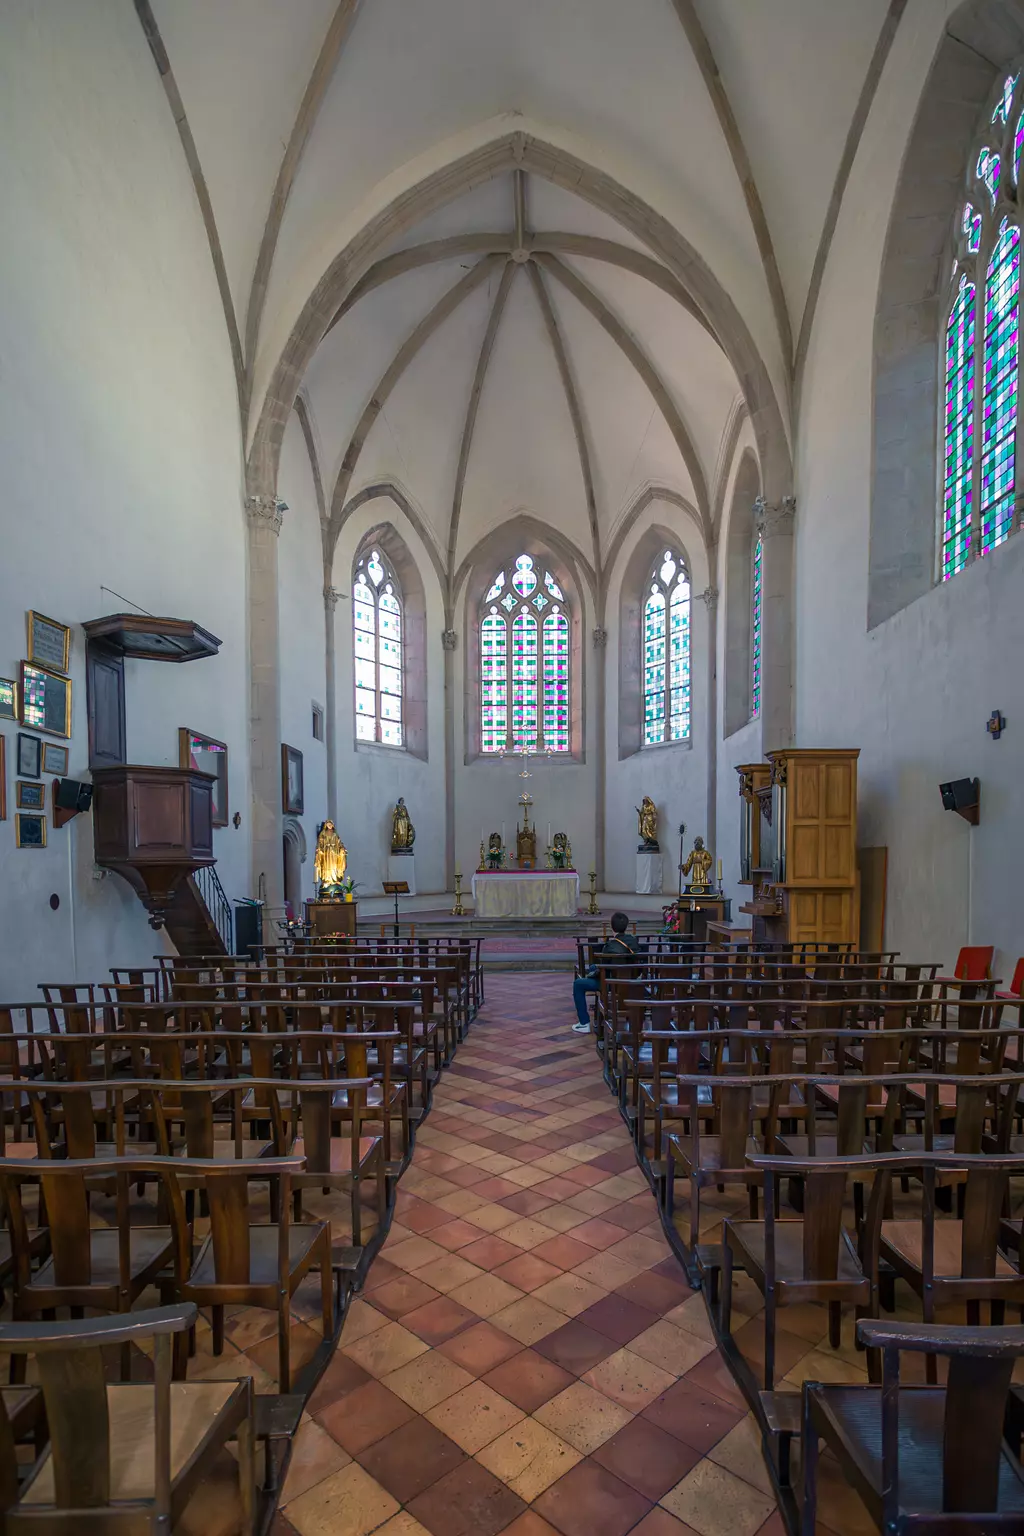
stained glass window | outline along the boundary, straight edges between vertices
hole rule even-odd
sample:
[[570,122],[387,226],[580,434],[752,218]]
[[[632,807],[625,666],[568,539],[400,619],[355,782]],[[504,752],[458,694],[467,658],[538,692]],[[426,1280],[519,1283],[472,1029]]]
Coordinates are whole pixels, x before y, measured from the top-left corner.
[[751,715],[753,719],[759,715],[761,698],[762,668],[762,595],[763,573],[763,540],[757,535],[754,545],[752,565],[751,630]]
[[1015,494],[1015,445],[1018,389],[1020,229],[1004,219],[988,266],[985,294],[981,444],[981,481],[980,504],[982,555],[1003,542],[1012,529]]
[[481,750],[485,753],[530,749],[567,753],[570,749],[570,624],[562,590],[552,575],[525,553],[514,561],[508,591],[505,572],[498,573],[488,591],[481,620]]
[[1003,76],[992,96],[982,147],[970,150],[968,167],[989,196],[976,195],[958,208],[953,245],[945,339],[942,435],[944,461],[941,524],[939,531],[939,575],[945,581],[1004,542],[1017,526],[1016,445],[1019,394],[1020,234],[1018,205],[1024,201],[1021,180],[1024,169],[1024,103],[1020,99],[1021,73]]
[[666,549],[660,557],[649,579],[643,614],[642,652],[644,708],[643,745],[651,746],[689,739],[691,719],[690,634],[690,611],[691,599],[688,573],[680,555]]
[[403,619],[400,590],[394,573],[378,549],[374,549],[359,561],[352,583],[356,729],[356,739],[399,747],[403,745]]
[[973,436],[975,381],[975,286],[962,276],[958,295],[949,318],[946,335],[942,563],[942,578],[947,579],[961,569],[969,557],[972,527],[973,473]]

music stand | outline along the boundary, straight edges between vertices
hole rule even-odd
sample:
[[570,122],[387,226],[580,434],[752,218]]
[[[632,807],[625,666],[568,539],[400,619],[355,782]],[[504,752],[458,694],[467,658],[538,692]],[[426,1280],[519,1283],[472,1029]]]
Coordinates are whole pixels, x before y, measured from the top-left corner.
[[386,895],[393,895],[395,900],[394,929],[394,939],[398,939],[400,935],[399,914],[399,896],[409,894],[410,887],[407,881],[383,881],[383,890]]

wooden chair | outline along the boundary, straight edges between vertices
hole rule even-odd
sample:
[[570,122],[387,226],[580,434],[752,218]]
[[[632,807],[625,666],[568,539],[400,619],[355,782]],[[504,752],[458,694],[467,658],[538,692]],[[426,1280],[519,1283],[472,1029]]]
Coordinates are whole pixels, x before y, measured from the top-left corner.
[[[747,1163],[747,1158],[765,1150],[773,1152],[773,1132],[770,1128],[765,1148],[760,1145],[753,1133],[755,1083],[749,1078],[734,1080],[714,1078],[700,1080],[684,1077],[679,1079],[680,1100],[687,1098],[689,1134],[669,1134],[666,1164],[665,1207],[671,1219],[677,1171],[689,1181],[690,1211],[688,1248],[691,1258],[695,1256],[700,1230],[700,1195],[705,1186],[745,1185],[748,1191],[751,1218],[756,1218],[761,1174]],[[711,1121],[712,1134],[703,1134],[700,1123],[706,1119]]]
[[[1024,1530],[1024,1474],[1002,1439],[1014,1361],[1024,1356],[1024,1327],[1000,1328],[945,1327],[863,1320],[857,1324],[858,1341],[871,1350],[882,1350],[882,1386],[802,1384],[803,1536],[815,1536],[819,1442],[823,1440],[880,1530],[891,1536],[912,1532],[925,1536],[992,1536]],[[900,1384],[900,1355],[905,1352],[923,1352],[933,1364],[939,1355],[950,1361],[946,1387],[905,1387]]]
[[[759,1156],[750,1158],[750,1167],[762,1173],[764,1181],[764,1216],[762,1220],[727,1218],[723,1224],[721,1331],[728,1336],[731,1326],[732,1278],[734,1266],[744,1270],[764,1297],[764,1390],[774,1390],[776,1312],[779,1307],[808,1301],[827,1302],[830,1344],[839,1348],[842,1305],[853,1305],[867,1313],[874,1313],[876,1285],[872,1265],[864,1266],[852,1239],[843,1226],[844,1198],[849,1178],[865,1179],[878,1165],[870,1156],[823,1160]],[[804,1214],[799,1220],[775,1218],[775,1179],[797,1173],[804,1180]]]
[[[382,1230],[386,1215],[386,1170],[381,1135],[363,1135],[363,1123],[367,1116],[366,1095],[372,1081],[365,1077],[360,1081],[352,1077],[341,1087],[334,1081],[294,1085],[300,1106],[301,1131],[290,1148],[291,1155],[305,1159],[306,1171],[293,1176],[294,1220],[301,1221],[303,1188],[340,1189],[349,1191],[353,1247],[358,1248],[362,1245],[362,1221],[361,1198],[363,1185],[371,1182],[375,1186],[378,1230]],[[349,1126],[349,1136],[333,1135],[334,1121],[343,1115]]]
[[[236,1442],[243,1531],[248,1536],[257,1530],[252,1380],[182,1383],[171,1380],[171,1340],[195,1324],[196,1307],[187,1305],[140,1312],[117,1322],[102,1320],[0,1325],[0,1352],[16,1357],[34,1356],[46,1409],[50,1442],[19,1489],[14,1433],[4,1393],[0,1395],[0,1519],[5,1536],[64,1536],[169,1533],[221,1449],[230,1441]],[[109,1345],[126,1346],[152,1338],[155,1383],[106,1382],[101,1349]]]
[[[241,1305],[273,1310],[278,1316],[278,1382],[281,1393],[291,1392],[290,1339],[290,1299],[304,1277],[317,1267],[320,1271],[323,1333],[326,1341],[334,1334],[334,1300],[330,1226],[327,1222],[294,1223],[290,1220],[291,1178],[304,1170],[303,1158],[291,1157],[236,1161],[181,1159],[154,1160],[141,1166],[166,1173],[175,1243],[178,1298],[212,1309],[213,1353],[220,1354],[223,1348],[224,1306]],[[194,1257],[179,1179],[202,1175],[210,1211],[210,1230]],[[278,1221],[254,1224],[250,1219],[248,1188],[251,1181],[279,1180]]]

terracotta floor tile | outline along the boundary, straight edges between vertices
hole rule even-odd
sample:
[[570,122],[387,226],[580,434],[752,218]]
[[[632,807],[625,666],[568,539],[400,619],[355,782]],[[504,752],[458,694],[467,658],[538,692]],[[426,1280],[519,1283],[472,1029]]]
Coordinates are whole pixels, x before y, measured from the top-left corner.
[[330,1361],[307,1404],[307,1410],[312,1416],[317,1416],[334,1403],[374,1379],[351,1359],[338,1351]]
[[428,1347],[424,1342],[397,1322],[390,1322],[350,1344],[343,1341],[344,1352],[370,1374],[378,1379],[425,1352]]
[[411,1502],[410,1511],[434,1536],[496,1536],[524,1511],[524,1501],[508,1486],[476,1461],[467,1461],[435,1483],[431,1489]]
[[378,1382],[371,1379],[367,1384],[329,1406],[319,1416],[320,1425],[353,1457],[368,1447],[414,1418],[414,1410]]
[[456,1169],[444,1176],[458,1188],[472,1189],[476,1191],[481,1179],[487,1176],[470,1163],[463,1163]]
[[[485,1196],[487,1200],[495,1202],[501,1201],[504,1197],[516,1194],[522,1186],[517,1183],[499,1175],[487,1179],[475,1186],[479,1194]],[[514,1168],[519,1166],[510,1159],[507,1166]]]
[[673,1373],[634,1353],[628,1348],[621,1348],[584,1373],[585,1381],[631,1412],[638,1413],[671,1387],[675,1379]]
[[748,1415],[708,1452],[710,1459],[774,1499],[771,1480],[763,1457],[761,1436],[752,1415]]
[[447,1223],[450,1219],[448,1213],[411,1195],[411,1205],[403,1209],[396,1208],[396,1214],[403,1224],[419,1235],[429,1234],[438,1227]]
[[614,1352],[614,1345],[611,1340],[573,1319],[535,1344],[536,1351],[576,1376],[581,1376],[600,1361]]
[[528,1417],[479,1452],[477,1459],[497,1477],[527,1502],[533,1501],[581,1460],[580,1453],[534,1419]]
[[352,1463],[292,1501],[283,1513],[300,1536],[366,1536],[399,1510],[398,1502],[358,1464]]
[[[531,1251],[550,1236],[550,1230],[535,1218],[524,1218],[513,1219],[502,1229],[501,1234],[504,1239],[525,1251]],[[507,1218],[510,1214],[507,1210],[505,1214]]]
[[[388,1317],[367,1301],[356,1298],[349,1305],[344,1318],[342,1333],[342,1345],[346,1347],[368,1334],[386,1325]],[[387,1283],[396,1278],[404,1278],[403,1272],[396,1269]]]
[[631,1419],[631,1412],[582,1381],[576,1381],[536,1411],[535,1419],[586,1456],[619,1431]]
[[574,1238],[600,1251],[607,1251],[629,1235],[626,1229],[600,1217],[591,1217],[574,1231]]
[[681,1480],[700,1459],[698,1452],[648,1422],[638,1419],[633,1419],[592,1453],[594,1460],[649,1500],[658,1500]]
[[532,1345],[562,1326],[564,1322],[564,1315],[532,1296],[527,1296],[494,1315],[492,1320],[500,1328],[524,1345]]
[[[558,1173],[552,1175],[543,1183],[535,1186],[538,1193],[547,1197],[552,1200],[560,1200],[565,1199],[579,1190],[580,1186]],[[544,1167],[543,1163],[536,1163],[536,1168]],[[565,1160],[569,1167],[574,1165]],[[560,1154],[550,1154],[555,1158]]]
[[745,1416],[745,1407],[738,1408],[699,1388],[689,1377],[669,1388],[642,1411],[642,1417],[687,1443],[704,1455]]
[[368,1298],[374,1290],[405,1272],[393,1265],[384,1257],[383,1253],[379,1253],[372,1264],[370,1272],[366,1279],[364,1290]]
[[[629,1232],[636,1232],[650,1223],[650,1196],[644,1195],[642,1207],[629,1202],[617,1205],[605,1212],[605,1219],[624,1228]],[[678,1269],[678,1262],[673,1258],[670,1262]]]
[[464,1461],[464,1453],[450,1440],[425,1419],[419,1416],[359,1454],[358,1461],[400,1504],[407,1504]]
[[725,1469],[708,1460],[701,1460],[678,1485],[661,1499],[662,1506],[705,1536],[754,1536],[774,1509],[774,1501]]
[[461,1218],[451,1218],[447,1212],[442,1212],[446,1219],[443,1225],[434,1227],[430,1234],[431,1240],[449,1252],[460,1251],[480,1238],[480,1229]]
[[470,1374],[438,1350],[431,1350],[385,1377],[381,1383],[419,1413],[424,1414],[437,1403],[468,1385],[473,1379]]
[[494,1202],[486,1202],[465,1215],[465,1220],[476,1227],[482,1232],[493,1232],[503,1231],[517,1220],[515,1213],[509,1211],[504,1205]]
[[452,1299],[483,1317],[488,1317],[510,1306],[523,1297],[523,1291],[494,1274],[481,1274],[476,1278],[454,1288],[450,1293]]
[[547,1183],[541,1183],[532,1188],[520,1189],[515,1193],[501,1199],[500,1203],[513,1213],[526,1217],[532,1216],[550,1207],[555,1196],[549,1192]]
[[308,1419],[301,1423],[293,1439],[290,1463],[281,1496],[281,1505],[286,1504],[349,1463],[352,1458],[330,1434],[313,1419]]
[[449,1193],[437,1199],[434,1203],[440,1208],[445,1210],[455,1217],[464,1217],[470,1212],[487,1203],[486,1198],[469,1189],[454,1189]]
[[578,1316],[582,1321],[620,1344],[624,1344],[645,1331],[657,1321],[656,1315],[615,1293],[610,1293]]
[[544,1403],[571,1384],[574,1379],[567,1371],[530,1349],[525,1349],[496,1367],[483,1378],[486,1384],[528,1413],[533,1413]]
[[605,1291],[621,1290],[626,1284],[639,1277],[642,1272],[634,1265],[609,1253],[594,1252],[574,1268],[573,1272]]
[[525,1412],[483,1382],[477,1380],[430,1409],[426,1415],[432,1423],[471,1456],[523,1419]]
[[413,1275],[407,1275],[401,1278],[396,1279],[374,1292],[374,1306],[393,1320],[400,1318],[409,1312],[438,1298],[438,1292]]
[[494,1270],[496,1277],[505,1281],[525,1293],[533,1292],[550,1281],[559,1277],[562,1272],[557,1266],[547,1261],[535,1253],[514,1249],[514,1255]]
[[742,1393],[736,1384],[725,1362],[716,1350],[705,1356],[684,1378],[687,1383],[711,1394],[735,1408],[746,1410],[746,1404]]
[[458,1334],[441,1345],[438,1351],[475,1377],[484,1376],[520,1352],[519,1341],[491,1321],[477,1321],[474,1325]]
[[537,1512],[550,1521],[565,1536],[624,1536],[650,1509],[652,1503],[592,1460],[582,1462],[537,1500]]
[[569,1232],[581,1225],[588,1219],[586,1214],[567,1205],[557,1204],[537,1213],[534,1219],[548,1228],[550,1232],[561,1233]]
[[643,1236],[640,1232],[626,1236],[608,1251],[614,1256],[643,1269],[649,1269],[661,1262],[668,1252],[667,1245],[664,1239],[655,1239]]
[[664,1319],[660,1319],[650,1328],[630,1341],[630,1350],[680,1377],[690,1370],[706,1355],[714,1351],[714,1346],[708,1341],[675,1326]]
[[428,1237],[412,1235],[394,1245],[389,1242],[386,1246],[385,1251],[390,1262],[399,1268],[409,1273],[416,1272],[433,1261],[444,1257],[444,1250]]
[[405,1315],[402,1320],[404,1326],[421,1338],[431,1347],[435,1347],[476,1322],[476,1315],[445,1296],[438,1296],[436,1300]]
[[541,1242],[533,1251],[534,1256],[552,1264],[562,1271],[570,1270],[594,1256],[594,1248],[579,1237],[581,1229],[577,1227],[572,1235],[564,1234],[549,1237],[546,1241]]
[[486,1271],[493,1271],[510,1260],[523,1254],[521,1249],[499,1237],[493,1235],[481,1236],[478,1231],[476,1237],[467,1247],[460,1250],[461,1256]]
[[501,1536],[560,1536],[557,1531],[532,1510],[528,1510],[504,1530]]
[[[631,1532],[629,1536],[700,1536],[694,1530],[664,1509],[659,1507],[652,1510]],[[781,1530],[776,1536],[786,1536],[785,1530]]]
[[[321,1330],[313,1330],[304,1324],[296,1324],[293,1319],[290,1334],[290,1368],[293,1374],[300,1370],[312,1357],[323,1341]],[[245,1358],[276,1380],[279,1366],[277,1329],[274,1334],[260,1343],[250,1346],[245,1353]]]
[[418,1275],[420,1279],[442,1294],[448,1294],[458,1286],[478,1277],[484,1272],[477,1266],[462,1258],[459,1254],[445,1253],[442,1257],[426,1265]]
[[425,1528],[411,1515],[406,1511],[402,1511],[377,1530],[373,1536],[430,1536]]
[[625,1283],[613,1287],[618,1293],[662,1316],[694,1294],[684,1280],[675,1281],[651,1270],[642,1272]]

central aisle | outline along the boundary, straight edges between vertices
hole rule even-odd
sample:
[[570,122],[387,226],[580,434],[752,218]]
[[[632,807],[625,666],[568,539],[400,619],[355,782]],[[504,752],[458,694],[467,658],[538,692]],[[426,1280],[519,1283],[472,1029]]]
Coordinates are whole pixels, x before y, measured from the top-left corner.
[[395,1225],[346,1321],[339,1350],[310,1402],[312,1418],[300,1429],[276,1533],[306,1536],[499,1536],[688,1536],[751,1536],[782,1531],[743,1401],[709,1340],[703,1300],[691,1291],[661,1232],[653,1198],[633,1156],[630,1139],[602,1077],[592,1041],[573,1035],[569,974],[510,972],[487,977],[488,1002],[437,1089],[398,1196]]

